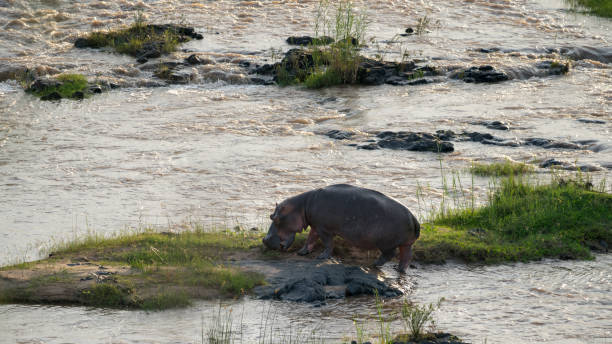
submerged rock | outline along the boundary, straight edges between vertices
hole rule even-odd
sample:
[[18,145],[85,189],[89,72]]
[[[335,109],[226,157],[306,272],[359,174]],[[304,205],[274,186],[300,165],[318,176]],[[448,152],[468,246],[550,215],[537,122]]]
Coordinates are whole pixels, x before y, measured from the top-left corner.
[[[423,334],[420,339],[410,339],[410,335],[400,335],[393,339],[390,343],[397,344],[468,344],[462,341],[456,336],[449,333],[437,332],[439,333],[431,333]],[[356,343],[355,341],[352,342]]]
[[418,67],[414,61],[394,62],[379,61],[371,59],[364,58],[358,67],[357,76],[357,83],[365,85],[378,85],[387,84],[399,86],[425,84],[433,81],[422,79],[426,76],[434,76],[439,74],[435,68],[430,66]]
[[437,152],[441,152],[445,153],[454,151],[454,145],[450,142],[441,140],[438,136],[426,133],[414,132],[396,132],[386,131],[376,135],[380,139],[377,143],[379,147],[397,150],[422,151]]
[[73,45],[77,48],[100,48],[108,46],[118,49],[127,45],[133,40],[140,40],[140,46],[135,45],[117,51],[136,57],[139,63],[145,63],[151,58],[157,58],[169,52],[167,48],[173,46],[168,44],[167,35],[170,34],[172,39],[178,41],[178,43],[183,43],[192,39],[203,39],[202,35],[196,32],[195,28],[172,24],[147,24],[143,26],[134,26],[124,29],[106,32],[97,32],[84,37],[77,38]]
[[528,138],[523,141],[527,145],[538,146],[549,149],[553,148],[566,149],[584,149],[585,147],[579,144],[549,139],[541,138]]
[[572,171],[592,172],[599,171],[603,170],[603,168],[597,165],[591,164],[578,164],[562,161],[557,160],[553,158],[551,158],[541,162],[538,166],[541,168],[549,168],[553,167],[554,168]]
[[556,61],[542,61],[536,65],[536,68],[541,69],[546,71],[548,75],[559,75],[566,74],[569,72],[570,64],[568,63],[563,63]]
[[497,71],[491,66],[487,65],[483,66],[477,67],[472,67],[468,69],[461,71],[451,75],[451,78],[463,80],[464,82],[471,83],[494,83],[509,80],[509,76],[503,72]]
[[606,124],[606,121],[593,119],[584,118],[580,118],[576,120],[579,122],[591,124]]
[[286,42],[290,45],[308,46],[309,45],[326,45],[330,44],[334,42],[334,38],[327,36],[318,37],[304,36],[291,36],[286,39]]
[[488,129],[499,130],[510,130],[510,127],[508,123],[499,121],[495,120],[497,121],[483,121],[473,122],[470,124],[477,125],[482,125],[488,128]]
[[333,139],[340,140],[344,140],[352,138],[355,134],[354,132],[345,131],[339,130],[331,130],[323,134]]

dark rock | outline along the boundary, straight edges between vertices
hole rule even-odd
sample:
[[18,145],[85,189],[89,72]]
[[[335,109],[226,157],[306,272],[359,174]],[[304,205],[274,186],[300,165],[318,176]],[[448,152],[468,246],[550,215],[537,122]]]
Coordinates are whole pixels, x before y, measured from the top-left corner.
[[143,56],[139,57],[138,56],[137,61],[138,63],[143,64],[148,62],[148,59],[145,57],[141,57]]
[[393,85],[417,85],[427,83],[427,80],[415,80],[424,76],[437,75],[437,71],[434,67],[428,66],[417,67],[414,61],[405,61],[400,63],[394,62],[387,62],[364,58],[358,67],[357,76],[357,83],[365,85],[380,85],[385,83]]
[[371,150],[376,150],[380,148],[377,143],[369,143],[371,144],[362,145],[357,147],[358,149]]
[[26,90],[28,92],[40,92],[53,87],[57,87],[61,86],[62,83],[57,80],[53,79],[45,78],[40,78],[35,80],[30,84]]
[[[297,78],[301,80],[305,78],[314,66],[314,59],[311,53],[298,48],[288,50],[282,60],[282,61],[264,69],[259,67],[256,71],[261,70],[270,74],[277,74],[279,70],[284,70],[290,79],[294,79]],[[277,77],[275,76],[275,82]]]
[[264,75],[273,75],[276,73],[277,69],[277,64],[264,64],[264,65],[256,67],[254,71],[253,72],[257,74]]
[[394,288],[390,288],[385,284],[367,275],[358,275],[350,275],[346,280],[347,285],[346,288],[346,296],[369,295],[373,295],[376,293],[381,296],[388,297],[394,297],[402,295],[400,291]]
[[334,42],[334,38],[327,36],[318,37],[304,36],[292,36],[287,38],[286,42],[291,45],[298,45],[302,46],[315,45],[326,45],[330,44]]
[[252,77],[249,79],[252,84],[259,85],[271,85],[275,84],[273,80],[270,80],[262,78],[254,77]]
[[525,138],[525,144],[534,146],[538,146],[549,149],[559,148],[560,149],[583,149],[584,147],[578,144],[567,142],[557,141],[548,139],[540,138]]
[[439,138],[440,140],[444,140],[447,141],[455,138],[456,135],[453,131],[449,130],[437,130],[435,136]]
[[502,49],[498,48],[482,48],[477,50],[478,51],[482,53],[487,53],[498,52]]
[[93,85],[89,87],[89,91],[94,94],[99,94],[103,92],[102,88],[98,85]]
[[406,27],[405,33],[410,34],[414,34],[414,29],[410,27],[408,27],[407,29]]
[[72,94],[72,98],[77,99],[84,99],[85,97],[85,96],[84,92],[81,91],[77,91]]
[[192,65],[195,65],[202,64],[202,60],[198,55],[194,54],[191,55],[185,59],[186,62]]
[[487,66],[473,67],[466,70],[458,72],[452,75],[451,74],[451,78],[463,80],[464,82],[473,83],[494,83],[509,80],[509,76],[502,72],[497,71],[491,66],[485,65]]
[[470,124],[481,125],[485,126],[489,129],[498,130],[510,130],[509,124],[499,121],[481,121],[477,122],[474,122]]
[[488,141],[492,141],[501,140],[488,133],[470,132],[464,132],[462,135],[469,137],[470,140],[476,142],[481,142],[486,140]]
[[[394,297],[403,294],[400,290],[389,286],[383,282],[379,281],[376,275],[370,274],[358,267],[331,263],[317,264],[302,262],[290,262],[285,265],[276,263],[274,268],[281,271],[278,275],[267,279],[271,285],[256,287],[254,291],[257,296],[262,299],[273,299],[297,302],[320,303],[331,298],[343,298],[347,296],[372,295],[376,292],[383,297]],[[259,269],[271,269],[264,265]]]
[[76,48],[85,48],[92,47],[92,43],[90,40],[80,37],[82,38],[77,38],[77,39],[74,44]]
[[[154,33],[157,35],[161,35],[168,31],[173,32],[177,34],[179,43],[185,42],[191,39],[201,39],[204,37],[200,34],[195,32],[194,28],[171,24],[149,24],[143,29]],[[145,63],[147,59],[160,57],[163,53],[164,40],[145,43],[142,48],[129,54],[137,58],[140,63]],[[103,40],[91,40],[86,37],[81,37],[76,40],[74,44],[75,48],[102,48],[103,44],[107,43]],[[127,40],[131,37],[127,36],[122,38]],[[108,35],[115,34],[117,33],[109,33]],[[113,40],[116,38],[110,38]]]
[[548,75],[558,75],[567,74],[569,71],[569,63],[561,63],[557,61],[542,61],[536,65],[536,68],[546,70]]
[[45,101],[49,101],[58,100],[62,99],[62,96],[57,92],[53,92],[49,94],[41,97],[40,99]]
[[606,124],[606,122],[602,120],[591,119],[585,118],[581,118],[576,120],[583,123],[596,124]]
[[437,136],[426,133],[400,132],[390,132],[386,131],[377,135],[380,139],[377,144],[382,148],[387,148],[397,150],[424,151],[437,152],[450,152],[454,151],[454,145],[450,142],[440,140]]
[[396,68],[398,72],[402,72],[411,71],[416,69],[416,65],[414,61],[406,61],[398,63]]
[[344,140],[352,138],[355,134],[356,133],[346,131],[338,130],[331,130],[327,132],[326,131],[325,135],[333,139],[340,140]]

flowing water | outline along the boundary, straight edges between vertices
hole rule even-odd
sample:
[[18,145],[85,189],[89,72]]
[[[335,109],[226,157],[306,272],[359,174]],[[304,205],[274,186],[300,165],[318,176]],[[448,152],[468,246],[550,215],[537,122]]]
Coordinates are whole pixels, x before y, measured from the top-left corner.
[[[144,225],[171,227],[188,222],[203,223],[205,227],[264,226],[275,201],[313,188],[342,181],[373,188],[394,197],[423,216],[442,196],[441,174],[469,167],[472,161],[551,159],[601,166],[594,178],[606,179],[612,165],[611,20],[569,13],[564,2],[515,0],[485,1],[380,1],[360,4],[368,10],[370,43],[363,53],[398,60],[404,52],[444,69],[489,64],[516,77],[511,81],[486,86],[453,80],[417,86],[336,87],[314,92],[300,88],[250,85],[239,62],[268,63],[289,47],[283,41],[289,35],[311,34],[317,1],[46,1],[0,0],[0,194],[0,265],[39,258],[45,247],[87,231],[107,233]],[[606,342],[611,337],[610,258],[601,255],[595,262],[547,262],[491,267],[444,266],[419,268],[407,278],[415,301],[431,302],[442,296],[448,300],[439,314],[441,328],[477,341]],[[204,303],[186,310],[157,313],[88,310],[81,308],[0,305],[0,342],[198,342],[203,320],[209,319],[214,304]],[[152,87],[152,70],[141,70],[133,58],[105,52],[73,49],[74,38],[87,31],[130,23],[140,10],[152,22],[183,22],[195,26],[205,39],[184,44],[176,59],[198,51],[217,63],[193,68],[194,81],[187,85]],[[401,130],[432,132],[442,129],[479,131],[510,139],[540,137],[566,141],[596,140],[597,151],[487,146],[473,142],[456,142],[454,153],[439,156],[431,153],[383,150],[360,150],[318,134],[331,129],[354,130],[364,141],[372,130]],[[122,87],[81,101],[42,102],[24,93],[19,84],[3,76],[24,66],[42,73],[76,72],[118,84]],[[331,338],[353,333],[352,316],[369,313],[371,300],[353,300],[319,308],[274,304],[280,323],[304,324],[320,319]],[[533,77],[535,64],[544,58],[575,58],[571,72],[564,76]],[[272,307],[266,302],[246,300],[231,307],[245,311],[246,336],[254,336],[262,307]],[[430,19],[428,34],[407,37],[395,36],[424,16]],[[484,120],[507,121],[514,130],[499,133],[471,123]],[[475,197],[483,197],[489,180],[475,178]],[[472,180],[463,174],[463,188],[470,192]],[[601,120],[603,124],[578,122],[582,118]],[[501,48],[487,55],[477,49]],[[416,199],[417,188],[423,192],[423,200]]]

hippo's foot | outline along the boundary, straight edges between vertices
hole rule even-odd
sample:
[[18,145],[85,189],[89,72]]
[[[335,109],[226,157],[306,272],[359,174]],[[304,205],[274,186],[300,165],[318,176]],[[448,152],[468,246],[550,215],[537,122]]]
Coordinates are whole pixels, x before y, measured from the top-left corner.
[[317,259],[326,260],[326,259],[330,259],[331,257],[331,252],[323,251],[318,257],[317,255]]
[[299,251],[297,251],[298,256],[299,255],[302,256],[306,255],[310,253],[310,251],[307,246],[302,247]]
[[390,260],[393,259],[396,253],[396,251],[397,250],[394,249],[381,253],[380,257],[378,258],[374,264],[374,266],[379,267],[383,265]]

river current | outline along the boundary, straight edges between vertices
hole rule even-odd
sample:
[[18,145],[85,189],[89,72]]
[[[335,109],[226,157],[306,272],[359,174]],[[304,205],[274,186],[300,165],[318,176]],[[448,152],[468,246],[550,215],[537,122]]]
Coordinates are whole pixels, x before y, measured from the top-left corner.
[[[612,162],[611,20],[571,13],[564,2],[555,0],[443,1],[398,1],[356,2],[369,15],[368,44],[363,53],[398,60],[403,54],[445,68],[491,65],[516,77],[500,84],[469,84],[455,79],[417,86],[336,87],[318,91],[248,84],[236,61],[270,62],[287,49],[286,36],[312,34],[316,1],[124,1],[0,0],[0,222],[0,266],[40,258],[51,245],[90,232],[105,234],[147,226],[176,229],[190,223],[202,223],[206,228],[267,227],[267,217],[277,201],[312,188],[343,182],[376,189],[399,200],[422,217],[442,199],[442,177],[456,170],[466,193],[473,189],[477,200],[485,199],[489,179],[472,179],[465,171],[472,163],[508,159],[519,161],[550,158],[600,167],[591,175],[597,180],[609,179]],[[442,297],[447,298],[437,315],[440,328],[475,342],[521,342],[606,343],[612,341],[611,264],[607,255],[590,262],[556,261],[482,267],[449,264],[412,270],[404,283],[411,286],[410,298],[417,302],[433,302]],[[0,343],[136,342],[198,342],[216,303],[200,303],[189,309],[156,313],[93,310],[75,307],[0,306]],[[152,72],[140,69],[132,57],[72,47],[77,36],[86,32],[130,23],[139,11],[150,21],[192,24],[205,39],[184,44],[176,59],[197,51],[217,62],[194,72],[198,77],[187,85],[151,87]],[[433,132],[442,129],[488,132],[506,139],[537,137],[566,141],[595,140],[597,150],[575,150],[490,146],[475,142],[455,142],[455,152],[447,154],[385,150],[361,150],[319,134],[332,129],[350,130],[365,141],[371,131],[394,130]],[[354,332],[352,318],[369,314],[372,300],[350,300],[318,308],[246,300],[229,305],[236,312],[244,312],[244,336],[256,338],[262,309],[273,309],[280,324],[315,326],[337,340]],[[75,72],[116,83],[122,87],[81,101],[44,102],[24,93],[20,85],[4,75],[23,66],[45,72]],[[574,58],[572,69],[564,76],[531,77],[534,61],[551,54],[552,58]],[[425,35],[396,36],[425,16],[430,20]],[[508,122],[513,130],[498,132],[473,123],[496,120]],[[483,53],[481,49],[500,48],[498,52]]]

